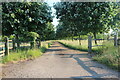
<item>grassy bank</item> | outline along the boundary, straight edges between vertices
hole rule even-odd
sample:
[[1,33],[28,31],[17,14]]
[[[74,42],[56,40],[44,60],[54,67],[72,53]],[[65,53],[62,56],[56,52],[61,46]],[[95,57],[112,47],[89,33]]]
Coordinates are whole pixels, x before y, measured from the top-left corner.
[[44,53],[46,49],[50,47],[51,43],[47,42],[42,42],[41,47],[42,48],[37,48],[31,49],[28,47],[24,48],[26,47],[22,48],[24,47],[14,50],[16,51],[10,51],[10,55],[8,56],[4,56],[2,59],[1,63],[5,64],[6,63],[11,62],[24,60],[33,59],[40,56]]
[[93,59],[101,63],[105,64],[110,67],[119,71],[120,71],[119,66],[120,68],[119,64],[120,66],[120,61],[119,63],[120,59],[120,55],[118,51],[118,47],[114,47],[111,41],[106,42],[104,44],[105,46],[100,49],[101,53],[94,56]]
[[[105,46],[101,46],[93,47],[93,50],[92,48],[93,52],[94,54],[95,52],[95,56],[91,58],[93,58],[93,60],[95,60],[101,63],[105,64],[110,67],[119,71],[120,71],[118,68],[120,67],[117,65],[120,65],[119,60],[120,62],[120,54],[118,52],[118,47],[114,47],[113,45],[113,41],[107,41],[101,42],[103,41],[99,42],[98,41],[98,45],[102,45],[102,44]],[[78,41],[77,40],[73,41],[69,40],[59,40],[59,42],[63,44],[65,46],[70,48],[75,49],[82,51],[88,51],[87,45],[88,47],[87,43],[87,39],[85,42],[85,40],[81,41],[82,45],[79,45]],[[93,41],[93,46],[95,45]]]

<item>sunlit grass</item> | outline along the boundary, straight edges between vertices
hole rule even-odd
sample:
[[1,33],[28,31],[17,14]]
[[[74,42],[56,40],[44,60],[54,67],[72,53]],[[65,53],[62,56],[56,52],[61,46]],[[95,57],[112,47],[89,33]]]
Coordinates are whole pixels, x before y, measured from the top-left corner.
[[[93,53],[95,53],[95,56],[92,57],[94,61],[95,60],[99,62],[107,65],[114,69],[115,69],[119,71],[120,71],[120,70],[117,69],[119,69],[119,66],[117,65],[120,65],[119,60],[120,62],[120,55],[118,51],[118,47],[116,47],[114,46],[114,42],[113,41],[109,41],[105,40],[107,41],[103,40],[105,41],[98,41],[98,45],[104,45],[102,46],[97,46],[92,48]],[[82,39],[81,44],[80,46],[78,40],[73,40],[75,41],[69,40],[58,40],[58,41],[67,47],[74,49],[80,50],[83,51],[88,51],[88,41],[87,40],[83,40]],[[92,46],[95,46],[94,40],[92,43]]]
[[[57,40],[60,42],[66,45],[67,46],[69,46],[74,49],[78,49],[84,51],[88,51],[88,40],[81,40],[81,45],[80,45],[78,40],[72,40],[74,41],[70,40]],[[97,47],[93,47],[92,50],[94,51],[98,50],[99,46],[96,46]],[[96,45],[102,45],[103,41],[96,41],[99,43]],[[96,42],[92,41],[92,46],[95,46],[95,43]]]
[[93,59],[101,63],[103,63],[111,67],[112,68],[117,70],[120,71],[119,68],[120,62],[119,64],[120,59],[120,55],[118,51],[118,47],[113,46],[113,42],[109,41],[102,44],[106,45],[102,48],[101,49],[101,54],[99,54],[93,57]]
[[1,62],[4,63],[6,63],[16,61],[25,60],[29,59],[33,59],[40,56],[44,53],[46,49],[50,47],[50,42],[41,42],[41,48],[35,48],[31,49],[27,47],[28,48],[23,47],[25,48],[16,49],[15,51],[11,51],[10,54],[11,55],[5,56],[3,57]]

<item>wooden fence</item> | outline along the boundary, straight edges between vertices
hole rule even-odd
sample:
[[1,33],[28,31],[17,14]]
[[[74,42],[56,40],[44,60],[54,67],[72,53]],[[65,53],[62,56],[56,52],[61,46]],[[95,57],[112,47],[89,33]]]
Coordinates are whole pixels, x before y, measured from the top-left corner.
[[11,46],[12,40],[9,40],[7,37],[4,42],[2,41],[0,41],[0,57],[5,55],[9,55],[9,50],[14,48]]
[[[17,45],[16,46],[16,41],[14,40],[10,40],[7,38],[4,40],[6,41],[2,41],[1,39],[0,44],[0,57],[7,55],[9,55],[9,50],[11,50],[14,49],[12,50],[16,49]],[[23,47],[27,46],[30,46],[30,42],[23,42],[20,44],[20,48],[21,47],[25,46]]]
[[[89,35],[88,38],[88,53],[92,53],[92,47],[103,46],[105,45],[98,45],[92,46],[92,39],[93,41],[92,36]],[[109,39],[112,40],[114,41],[114,46],[119,46],[120,44],[120,39],[118,39],[118,35],[116,35],[115,34],[114,39]],[[97,38],[96,40],[98,40]],[[95,39],[94,38],[94,40],[95,40]]]

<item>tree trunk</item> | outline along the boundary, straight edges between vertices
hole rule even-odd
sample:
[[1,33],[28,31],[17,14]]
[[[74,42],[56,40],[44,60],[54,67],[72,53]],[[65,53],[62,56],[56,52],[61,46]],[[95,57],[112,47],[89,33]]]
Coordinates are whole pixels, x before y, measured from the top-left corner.
[[13,39],[12,42],[13,46],[13,50],[15,50],[16,46],[15,45],[15,39]]
[[17,33],[16,38],[17,44],[17,48],[21,47],[20,46],[19,37]]
[[114,46],[117,46],[118,44],[118,34],[117,32],[114,36]]
[[93,36],[94,34],[95,43],[97,46],[96,34],[94,31]]
[[41,40],[39,40],[38,43],[38,48],[42,47],[41,46]]
[[5,55],[9,55],[9,38],[7,36],[5,39]]
[[80,34],[79,36],[79,45],[81,45]]
[[35,48],[35,42],[36,44],[35,40],[34,40],[30,42],[31,47],[32,48],[30,49]]

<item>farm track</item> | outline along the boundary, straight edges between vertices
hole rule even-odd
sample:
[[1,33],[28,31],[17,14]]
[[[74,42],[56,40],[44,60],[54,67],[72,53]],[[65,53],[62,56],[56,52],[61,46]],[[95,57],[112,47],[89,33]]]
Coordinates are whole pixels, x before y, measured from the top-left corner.
[[47,49],[46,53],[42,54],[44,55],[36,59],[32,60],[30,60],[13,64],[7,64],[7,66],[3,66],[2,68],[2,72],[3,78],[118,78],[118,74],[120,74],[116,71],[114,71],[103,65],[96,62],[91,59],[87,52],[84,52],[70,49],[65,47],[59,43],[57,42],[56,42],[48,49]]

